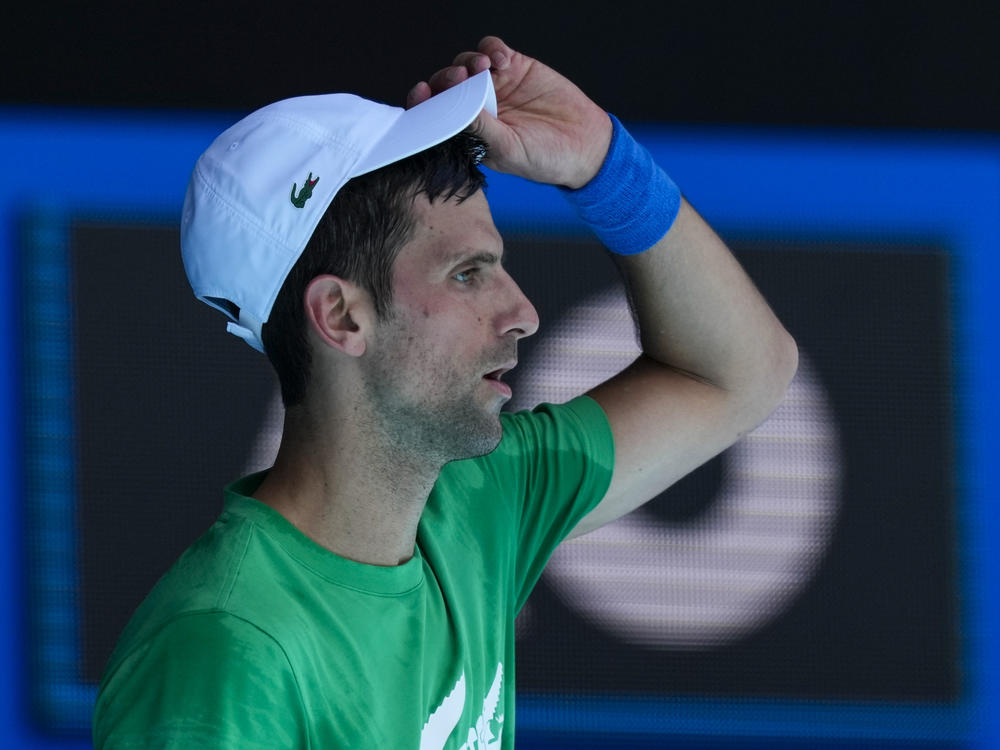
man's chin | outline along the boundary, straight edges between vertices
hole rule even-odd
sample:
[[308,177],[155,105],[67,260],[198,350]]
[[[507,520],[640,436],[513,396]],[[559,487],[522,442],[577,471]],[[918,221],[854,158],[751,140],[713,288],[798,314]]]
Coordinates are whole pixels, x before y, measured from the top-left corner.
[[498,413],[493,418],[492,424],[488,428],[484,425],[475,430],[468,430],[460,441],[463,449],[457,450],[452,460],[462,460],[481,457],[490,454],[499,446],[502,436],[502,425]]

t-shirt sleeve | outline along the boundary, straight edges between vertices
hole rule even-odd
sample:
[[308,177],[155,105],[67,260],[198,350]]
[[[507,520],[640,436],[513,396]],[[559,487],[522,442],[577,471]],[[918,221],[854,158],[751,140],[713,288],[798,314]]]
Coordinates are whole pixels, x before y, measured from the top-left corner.
[[204,612],[185,615],[173,620],[131,652],[106,677],[96,704],[92,736],[96,750],[171,749],[256,750],[305,747],[303,707],[295,677],[281,647],[268,635],[243,619],[224,612]]
[[614,445],[608,420],[600,406],[591,398],[582,396],[562,405],[542,404],[533,411],[511,415],[504,420],[504,441],[501,448],[513,465],[511,469],[520,479],[516,524],[516,612],[522,607],[556,546],[572,531],[580,520],[602,500],[610,483],[614,462]]

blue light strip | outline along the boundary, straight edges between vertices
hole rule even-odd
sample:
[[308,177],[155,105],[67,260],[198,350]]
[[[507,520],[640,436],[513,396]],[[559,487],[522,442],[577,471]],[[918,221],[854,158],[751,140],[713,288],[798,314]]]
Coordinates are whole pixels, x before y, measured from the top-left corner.
[[664,699],[559,695],[518,694],[517,727],[538,732],[572,729],[578,735],[600,732],[621,735],[623,739],[633,735],[643,737],[654,734],[713,737],[829,739],[851,740],[959,740],[969,738],[971,719],[968,708],[945,706],[841,703],[735,698],[728,700],[702,700],[683,697]]
[[[957,706],[804,703],[796,702],[596,699],[567,701],[520,696],[518,727],[527,730],[576,726],[619,731],[758,736],[974,739],[983,749],[1000,746],[1000,600],[994,572],[1000,569],[1000,513],[997,509],[996,424],[1000,423],[1000,391],[994,384],[998,363],[1000,216],[1000,141],[985,138],[718,130],[637,128],[633,130],[668,170],[696,206],[721,231],[774,236],[791,231],[809,237],[925,239],[950,247],[956,256],[958,321],[956,402],[959,440],[960,566],[962,572],[963,698]],[[20,460],[22,435],[17,284],[18,249],[15,228],[28,209],[52,206],[33,242],[42,253],[64,249],[67,218],[92,213],[178,215],[190,167],[201,150],[236,117],[0,110],[0,151],[6,156],[0,186],[0,282],[6,285],[0,325],[7,349],[0,379],[0,470],[9,482],[0,502],[0,586],[10,592],[24,591],[26,576],[21,553],[22,489],[43,487]],[[42,737],[28,720],[24,694],[26,633],[21,601],[9,596],[0,610],[0,722],[9,748],[87,748],[82,739]],[[501,175],[491,175],[490,202],[499,227],[507,231],[548,225],[559,232],[582,231],[556,191]],[[52,708],[77,723],[94,689],[67,673],[74,658],[72,645],[46,668]],[[65,495],[71,470],[57,460],[58,487],[45,486],[42,513],[56,512],[62,520],[45,529],[47,540],[72,557],[73,542],[62,537],[72,526],[74,499]],[[42,621],[73,626],[75,567],[47,557],[50,577],[42,588],[53,596]],[[41,382],[25,361],[24,383],[35,389]],[[52,422],[54,434],[67,426]]]
[[78,537],[75,514],[76,482],[73,295],[68,232],[63,211],[39,212],[26,217],[21,229],[24,248],[22,294],[24,317],[23,353],[25,489],[28,530],[28,575],[31,582],[29,614],[37,680],[33,685],[33,704],[42,721],[51,726],[87,730],[97,688],[77,679],[80,660],[79,622]]

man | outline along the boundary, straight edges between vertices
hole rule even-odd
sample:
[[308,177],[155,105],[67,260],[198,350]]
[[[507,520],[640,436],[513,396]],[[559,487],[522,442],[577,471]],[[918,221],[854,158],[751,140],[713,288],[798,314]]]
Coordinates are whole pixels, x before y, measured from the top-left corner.
[[[564,77],[491,36],[409,92],[407,113],[344,95],[288,100],[255,113],[220,136],[195,166],[182,220],[182,250],[196,295],[231,316],[229,329],[269,355],[279,375],[287,416],[275,467],[229,486],[223,515],[162,580],[133,617],[108,665],[94,717],[95,747],[329,748],[513,746],[514,618],[559,540],[597,528],[642,504],[761,422],[778,404],[796,368],[796,346],[725,247],[628,133]],[[536,312],[501,265],[502,249],[475,167],[484,145],[492,167],[560,187],[619,260],[636,311],[644,354],[624,372],[570,403],[502,417],[499,410],[511,394],[501,375],[516,364],[516,342],[538,328]]]

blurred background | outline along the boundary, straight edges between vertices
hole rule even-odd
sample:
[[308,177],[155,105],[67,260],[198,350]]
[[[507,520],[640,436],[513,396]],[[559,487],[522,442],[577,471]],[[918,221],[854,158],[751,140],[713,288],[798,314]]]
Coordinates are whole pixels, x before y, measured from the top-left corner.
[[[518,622],[518,747],[869,748],[1000,748],[1000,592],[996,587],[997,481],[997,253],[1000,243],[1000,26],[988,4],[885,3],[436,3],[265,3],[63,3],[7,9],[0,33],[0,254],[4,491],[0,499],[0,727],[10,748],[86,748],[95,685],[123,622],[157,578],[220,511],[222,484],[269,461],[280,430],[280,407],[267,362],[225,331],[221,317],[193,301],[178,260],[177,219],[190,167],[214,136],[249,110],[287,96],[343,90],[398,104],[409,88],[489,32],[558,69],[627,123],[724,237],[800,343],[804,361],[786,402],[762,428],[628,519],[560,548]],[[517,408],[569,397],[628,362],[635,345],[617,272],[553,190],[492,174],[488,196],[507,242],[512,272],[539,308],[543,330],[525,344],[514,385]]]

